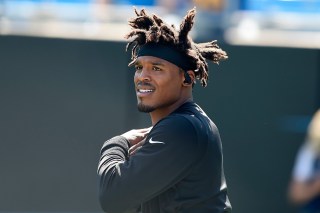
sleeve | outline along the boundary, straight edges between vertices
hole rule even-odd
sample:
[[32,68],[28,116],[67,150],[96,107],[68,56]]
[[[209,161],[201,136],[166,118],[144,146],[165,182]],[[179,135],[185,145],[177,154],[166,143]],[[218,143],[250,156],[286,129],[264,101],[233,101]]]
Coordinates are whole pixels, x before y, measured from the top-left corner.
[[304,144],[300,149],[298,152],[293,170],[293,178],[298,181],[303,182],[308,181],[312,176],[312,169],[313,163],[315,159],[315,154],[312,149],[311,147],[310,147],[306,144]]
[[151,131],[146,139],[146,142],[140,150],[128,159],[126,159],[124,149],[120,146],[126,146],[123,140],[121,145],[118,140],[118,146],[110,145],[104,146],[102,153],[98,171],[100,182],[100,203],[105,212],[112,213],[120,213],[125,212],[158,195],[171,187],[188,174],[200,156],[198,152],[199,146],[197,139],[197,133],[192,123],[187,119],[182,116],[171,116],[159,122]]

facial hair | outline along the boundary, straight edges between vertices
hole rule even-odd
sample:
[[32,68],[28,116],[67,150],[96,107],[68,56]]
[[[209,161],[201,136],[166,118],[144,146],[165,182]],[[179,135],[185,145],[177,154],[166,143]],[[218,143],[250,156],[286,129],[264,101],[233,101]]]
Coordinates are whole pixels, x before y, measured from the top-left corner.
[[151,106],[145,105],[144,104],[140,102],[137,106],[139,111],[142,112],[149,113],[155,110],[155,108]]

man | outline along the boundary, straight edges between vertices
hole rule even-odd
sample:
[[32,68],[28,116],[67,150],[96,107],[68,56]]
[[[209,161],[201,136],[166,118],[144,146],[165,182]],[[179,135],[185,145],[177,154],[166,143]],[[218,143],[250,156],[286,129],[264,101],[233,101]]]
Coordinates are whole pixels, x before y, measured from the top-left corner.
[[173,26],[168,25],[156,15],[150,16],[143,10],[135,11],[137,16],[128,22],[133,28],[126,38],[134,38],[127,46],[134,44],[132,51],[132,62],[128,65],[134,65],[136,70],[134,80],[139,110],[150,114],[152,124],[151,128],[132,130],[105,142],[101,150],[101,156],[98,171],[100,183],[100,203],[104,211],[108,213],[136,212],[149,213],[206,213],[231,212],[231,206],[228,199],[226,182],[224,177],[222,151],[220,138],[217,128],[200,107],[192,101],[192,88],[197,79],[201,81],[202,86],[207,86],[208,70],[206,58],[216,63],[227,58],[226,53],[217,46],[216,41],[198,44],[194,43],[188,35],[194,23],[195,9],[191,9],[188,13],[181,24],[179,31]]
[[305,141],[300,148],[297,154],[295,164],[293,170],[292,178],[289,185],[288,195],[291,202],[299,207],[301,213],[320,213],[320,109],[319,109],[314,115],[308,127]]

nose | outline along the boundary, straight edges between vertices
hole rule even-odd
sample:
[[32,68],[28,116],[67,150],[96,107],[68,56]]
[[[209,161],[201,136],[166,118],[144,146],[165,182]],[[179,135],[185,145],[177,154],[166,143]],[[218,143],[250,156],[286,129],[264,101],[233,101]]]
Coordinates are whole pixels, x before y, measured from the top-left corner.
[[149,76],[150,72],[146,69],[148,68],[143,67],[145,68],[141,68],[143,69],[139,71],[136,71],[135,75],[135,79],[139,81],[150,81],[150,74]]

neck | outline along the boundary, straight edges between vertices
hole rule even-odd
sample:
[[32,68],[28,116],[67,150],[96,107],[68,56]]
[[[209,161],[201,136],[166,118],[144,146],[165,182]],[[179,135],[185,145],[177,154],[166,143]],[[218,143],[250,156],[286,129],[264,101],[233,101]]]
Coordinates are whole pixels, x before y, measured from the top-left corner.
[[157,109],[150,113],[151,120],[152,122],[152,126],[154,125],[160,120],[166,117],[178,108],[185,103],[193,100],[192,97],[188,97],[190,98],[183,99],[173,104],[168,107]]

